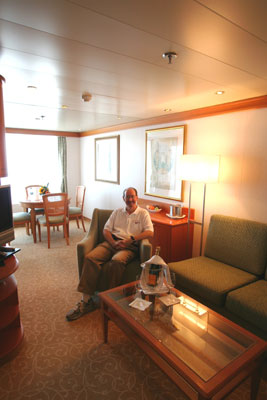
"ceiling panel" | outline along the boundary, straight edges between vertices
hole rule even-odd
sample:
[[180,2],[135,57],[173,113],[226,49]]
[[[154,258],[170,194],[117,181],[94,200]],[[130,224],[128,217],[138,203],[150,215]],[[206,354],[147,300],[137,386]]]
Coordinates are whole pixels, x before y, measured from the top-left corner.
[[[4,87],[5,118],[7,127],[77,131],[94,129],[116,124],[126,122],[163,115],[165,107],[177,112],[267,94],[266,1],[258,0],[213,1],[209,0],[134,0],[41,0],[0,0],[0,73],[6,80]],[[162,53],[170,50],[178,53],[178,57],[170,64],[162,58]],[[82,102],[82,94],[85,90],[93,96],[89,103]],[[225,94],[221,97],[214,94],[218,90],[224,90]],[[26,89],[29,84],[38,87],[35,91]],[[62,109],[62,105],[67,105],[68,109]]]

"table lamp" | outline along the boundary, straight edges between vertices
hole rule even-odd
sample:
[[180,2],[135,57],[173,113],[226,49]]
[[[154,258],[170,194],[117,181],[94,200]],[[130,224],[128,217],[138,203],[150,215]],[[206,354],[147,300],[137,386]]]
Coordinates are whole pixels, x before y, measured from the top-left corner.
[[[206,183],[213,183],[218,181],[219,169],[219,163],[220,157],[212,155],[181,155],[179,163],[179,173],[178,171],[179,179],[190,182],[189,189],[189,196],[188,219],[187,244],[188,247],[189,237],[189,233],[190,223],[201,225],[200,253],[201,256],[202,252],[203,235],[204,225],[205,209],[206,187]],[[203,200],[202,219],[201,223],[190,219],[191,203],[191,182],[201,182],[204,184],[203,193]]]

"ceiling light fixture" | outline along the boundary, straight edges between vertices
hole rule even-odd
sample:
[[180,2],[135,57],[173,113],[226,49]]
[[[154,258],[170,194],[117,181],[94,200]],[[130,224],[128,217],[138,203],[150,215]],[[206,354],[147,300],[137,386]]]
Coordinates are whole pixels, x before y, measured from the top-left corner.
[[85,92],[82,94],[82,98],[84,102],[89,102],[91,100],[92,96],[89,92]]
[[172,59],[173,59],[177,58],[177,54],[178,53],[174,52],[170,51],[172,52],[166,52],[162,54],[162,57],[165,58],[163,59],[168,58],[169,61],[168,64],[172,64]]
[[224,91],[220,90],[221,91],[216,91],[215,93],[216,95],[220,95],[224,94]]
[[173,110],[169,108],[166,108],[162,111],[167,112],[169,112]]

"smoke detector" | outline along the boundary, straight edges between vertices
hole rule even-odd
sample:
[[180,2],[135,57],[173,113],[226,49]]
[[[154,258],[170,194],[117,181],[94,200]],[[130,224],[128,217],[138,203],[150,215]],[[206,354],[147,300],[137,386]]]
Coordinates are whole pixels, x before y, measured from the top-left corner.
[[91,100],[92,96],[90,93],[86,92],[85,91],[82,95],[82,98],[84,102],[89,102]]
[[162,56],[164,58],[168,58],[169,61],[168,64],[172,64],[172,59],[178,58],[177,57],[177,53],[175,52],[165,52],[167,53],[163,53]]

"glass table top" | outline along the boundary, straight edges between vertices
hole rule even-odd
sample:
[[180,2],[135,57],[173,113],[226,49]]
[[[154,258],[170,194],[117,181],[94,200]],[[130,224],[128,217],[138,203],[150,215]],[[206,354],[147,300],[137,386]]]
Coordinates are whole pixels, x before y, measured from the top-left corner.
[[[255,343],[252,337],[246,335],[240,330],[225,319],[216,314],[212,313],[208,309],[187,296],[183,296],[173,288],[170,294],[162,295],[145,296],[133,285],[125,288],[120,288],[107,294],[116,304],[126,312],[129,318],[132,318],[163,345],[169,351],[182,361],[204,381],[208,381]],[[133,306],[128,305],[136,299]]]

